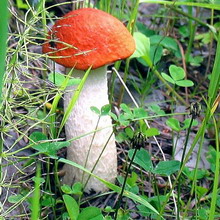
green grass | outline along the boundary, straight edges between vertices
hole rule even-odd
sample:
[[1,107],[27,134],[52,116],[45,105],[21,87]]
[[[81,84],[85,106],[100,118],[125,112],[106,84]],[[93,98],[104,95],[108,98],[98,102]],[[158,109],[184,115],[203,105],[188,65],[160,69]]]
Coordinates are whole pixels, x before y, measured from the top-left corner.
[[[220,156],[219,151],[220,129],[219,117],[220,53],[220,30],[216,21],[219,17],[220,4],[206,1],[170,1],[126,0],[118,1],[101,0],[95,6],[116,16],[126,24],[129,31],[134,34],[138,50],[132,58],[124,62],[116,62],[109,89],[113,111],[109,113],[114,120],[114,129],[118,144],[118,178],[115,184],[109,183],[74,162],[65,159],[65,147],[69,147],[69,142],[65,140],[64,125],[80,94],[89,72],[87,71],[77,90],[67,111],[63,113],[62,96],[70,79],[71,71],[60,84],[48,80],[48,73],[57,76],[54,66],[48,58],[39,51],[47,35],[48,25],[56,20],[55,11],[57,5],[61,10],[68,2],[48,6],[48,0],[41,0],[33,8],[28,1],[19,1],[9,2],[9,16],[7,14],[7,0],[0,0],[0,14],[3,15],[0,21],[0,101],[1,137],[0,142],[1,170],[0,186],[3,191],[14,190],[1,201],[2,207],[0,219],[17,217],[10,214],[14,212],[21,218],[46,219],[50,215],[57,219],[84,219],[84,217],[109,220],[116,219],[142,218],[151,219],[220,219],[220,209],[219,164]],[[64,163],[77,167],[106,185],[110,190],[104,194],[87,196],[82,192],[83,188],[82,183],[76,183],[72,186],[63,186],[60,181],[61,169]],[[203,107],[197,119],[199,125],[195,126],[184,120],[175,117],[191,118],[190,109],[177,113],[173,110],[182,104],[189,108],[191,102],[197,102]],[[185,136],[185,147],[191,139],[192,143],[180,162],[175,160],[173,151],[176,139]],[[140,13],[140,9],[150,3],[160,4],[160,9],[152,16],[148,28],[142,21],[150,15]],[[208,154],[209,169],[200,169],[199,164],[207,140],[210,146]],[[132,142],[138,133],[141,133],[147,141],[134,153]],[[198,144],[196,163],[194,171],[187,170],[186,164]],[[150,96],[156,89],[164,99],[149,103]],[[204,9],[210,12],[210,23],[205,22],[201,13]],[[195,37],[200,34],[207,34],[208,44]],[[12,176],[7,175],[6,169],[10,169],[12,165],[15,171]],[[201,48],[208,53],[206,58],[202,52],[197,58],[194,54],[199,52]],[[13,138],[14,142],[6,149],[2,145]],[[185,87],[187,78],[194,82],[194,86]],[[81,138],[86,135],[92,135],[99,130],[95,130],[74,139]],[[123,98],[129,94],[128,102],[123,104]],[[31,149],[33,151],[26,156],[24,152]],[[9,18],[9,33],[7,33],[8,19]],[[187,7],[184,12],[180,6]],[[17,162],[24,163],[21,167]],[[181,73],[181,78],[175,71]],[[114,92],[119,87],[119,93]],[[13,175],[19,176],[13,180]],[[193,13],[196,8],[197,16]],[[91,1],[87,1],[91,8]],[[194,133],[193,140],[190,136]],[[131,166],[127,168],[133,159]]]
[[0,23],[0,28],[1,32],[0,39],[0,103],[2,103],[2,88],[4,83],[3,78],[4,80],[5,70],[5,61],[7,46],[8,28],[7,30],[8,24],[8,13],[7,4],[7,0],[4,0],[0,2],[0,12],[2,16]]

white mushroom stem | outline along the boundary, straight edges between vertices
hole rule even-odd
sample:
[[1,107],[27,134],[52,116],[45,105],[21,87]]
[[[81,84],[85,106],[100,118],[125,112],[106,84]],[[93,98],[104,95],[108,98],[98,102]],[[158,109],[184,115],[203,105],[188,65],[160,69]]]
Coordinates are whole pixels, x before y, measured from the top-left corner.
[[[96,175],[110,182],[114,182],[117,175],[117,158],[115,141],[115,137],[113,133],[111,117],[107,116],[101,116],[100,121],[98,115],[91,111],[90,107],[94,106],[100,109],[103,106],[109,103],[108,100],[107,75],[107,66],[105,66],[91,71],[86,81],[78,99],[66,123],[65,128],[67,139],[71,139],[93,131],[97,128],[97,123],[99,119],[98,128],[98,129],[102,129],[94,134],[91,134],[71,142],[71,146],[67,147],[67,159],[75,162],[85,167],[91,171],[96,163],[103,149],[107,143],[106,147],[93,172]],[[79,169],[69,165],[65,165],[64,169],[66,173],[63,180],[65,184],[71,185],[75,182],[82,182],[84,185],[89,176]],[[103,192],[107,190],[106,186],[93,177],[91,176],[83,191],[88,192],[92,189],[98,192]],[[77,86],[69,86],[64,96],[64,107],[66,110]],[[73,76],[76,77],[82,78],[85,72],[84,71],[74,70]],[[88,157],[87,164],[86,161],[87,156]],[[91,150],[89,151],[91,145]]]

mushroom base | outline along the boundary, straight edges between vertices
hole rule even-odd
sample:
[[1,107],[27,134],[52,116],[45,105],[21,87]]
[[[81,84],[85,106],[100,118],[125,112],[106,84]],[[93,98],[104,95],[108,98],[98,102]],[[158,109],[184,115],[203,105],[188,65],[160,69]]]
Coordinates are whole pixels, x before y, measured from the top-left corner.
[[[105,66],[91,71],[87,79],[83,89],[65,125],[66,136],[68,140],[88,133],[96,130],[98,124],[99,131],[85,136],[71,142],[71,146],[67,147],[67,159],[81,165],[91,171],[92,169],[94,174],[105,180],[113,183],[115,181],[117,174],[117,156],[115,138],[112,127],[112,122],[110,116],[103,116],[99,119],[98,115],[91,111],[91,106],[94,106],[100,109],[104,105],[108,104],[107,75],[107,67]],[[92,189],[97,192],[103,192],[107,190],[106,186],[98,180],[92,177],[75,167],[66,164],[64,167],[66,173],[63,179],[63,183],[71,185],[75,182],[81,182],[84,184],[89,180],[84,189],[85,192],[89,192]],[[64,96],[64,108],[66,110],[69,103],[77,86],[69,86]],[[82,78],[84,71],[74,70],[73,76],[76,77]],[[97,164],[96,163],[104,147],[105,149]]]

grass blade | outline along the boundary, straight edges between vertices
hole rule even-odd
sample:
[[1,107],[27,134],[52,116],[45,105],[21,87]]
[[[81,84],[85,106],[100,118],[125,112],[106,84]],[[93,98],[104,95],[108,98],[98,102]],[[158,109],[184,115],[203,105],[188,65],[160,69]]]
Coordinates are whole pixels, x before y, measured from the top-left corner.
[[66,112],[64,114],[63,120],[62,120],[58,134],[58,137],[67,120],[77,100],[82,90],[88,76],[90,72],[91,68],[91,66],[86,72],[80,83],[77,88],[75,93],[74,94],[72,99],[67,108]]
[[6,0],[1,0],[0,3],[0,12],[1,16],[0,23],[0,28],[1,32],[0,37],[0,105],[2,101],[2,89],[4,81],[3,79],[4,77],[5,69],[5,65],[6,47],[7,49],[6,44],[8,32],[7,28],[8,18],[8,10],[7,5],[8,1]]
[[183,1],[167,1],[151,0],[140,0],[140,3],[151,3],[167,5],[178,6],[183,5],[188,6],[192,6],[206,8],[220,10],[220,4],[215,4],[205,3],[193,2],[187,1],[189,2]]
[[[110,189],[118,193],[122,192],[121,191],[121,188],[117,186],[116,185],[106,181],[103,179],[97,176],[91,172],[87,169],[80,165],[72,161],[62,158],[61,158],[57,161],[60,162],[71,165],[78,168],[97,179],[104,184]],[[139,203],[143,205],[152,210],[155,214],[159,215],[158,211],[154,208],[151,204],[141,197],[133,193],[126,190],[125,190],[123,194],[123,196],[124,196],[133,200],[134,201]],[[160,214],[160,218],[163,219],[163,218]]]
[[36,174],[35,180],[35,184],[34,193],[32,199],[32,209],[31,220],[34,220],[39,219],[40,215],[40,184],[41,178],[40,180],[41,171],[40,164],[38,164]]
[[219,177],[219,166],[220,166],[219,162],[220,158],[219,151],[219,131],[217,127],[217,123],[214,117],[213,116],[214,128],[215,126],[216,143],[216,164],[214,182],[212,193],[211,202],[210,212],[209,216],[209,220],[215,219],[215,213],[217,200],[218,194]]

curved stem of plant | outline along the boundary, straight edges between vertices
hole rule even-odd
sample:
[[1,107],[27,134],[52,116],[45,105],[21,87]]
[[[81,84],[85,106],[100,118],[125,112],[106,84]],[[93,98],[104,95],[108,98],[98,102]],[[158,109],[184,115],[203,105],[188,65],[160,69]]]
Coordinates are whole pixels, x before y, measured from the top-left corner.
[[[93,167],[91,171],[92,174],[94,170],[102,155],[107,146],[107,145],[109,142],[114,132],[112,132],[109,137],[107,141],[106,142],[106,143],[103,148],[100,154],[99,155],[99,156],[96,161],[96,162]],[[91,174],[90,174],[87,179],[83,187],[85,188],[88,182],[91,177]]]
[[[89,156],[92,146],[96,133],[97,132],[94,132],[93,135],[89,148],[89,150],[87,154],[86,160],[84,166],[86,168]],[[100,120],[100,115],[97,121],[96,128],[95,126],[95,131],[98,129],[98,125]],[[83,172],[82,178],[81,182],[83,183],[85,172]],[[85,188],[86,185],[88,181],[88,179],[83,187]],[[100,158],[99,156],[98,160]]]
[[[186,137],[183,151],[181,159],[180,168],[181,169],[183,165],[184,160],[187,147],[188,139],[189,141],[189,136],[191,129],[194,117],[192,116],[194,115],[192,115],[189,126],[189,128],[188,128]],[[181,187],[180,181],[182,174],[183,173],[181,173],[178,180],[178,190],[177,197],[178,201],[177,206],[178,204],[177,215],[177,219],[179,220],[180,218],[180,208],[179,210],[180,202],[181,202],[180,199],[180,191],[181,191],[180,187],[181,189],[180,185]]]

